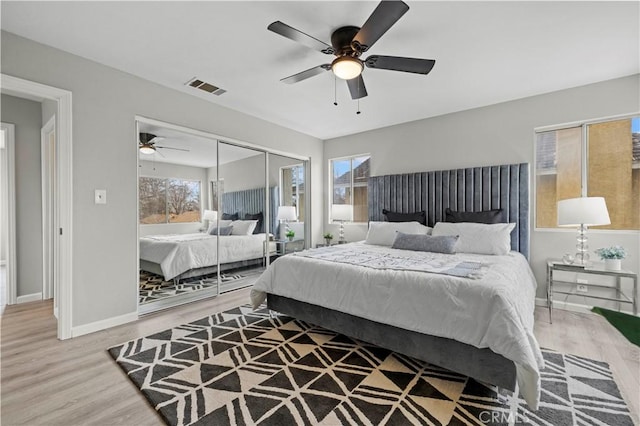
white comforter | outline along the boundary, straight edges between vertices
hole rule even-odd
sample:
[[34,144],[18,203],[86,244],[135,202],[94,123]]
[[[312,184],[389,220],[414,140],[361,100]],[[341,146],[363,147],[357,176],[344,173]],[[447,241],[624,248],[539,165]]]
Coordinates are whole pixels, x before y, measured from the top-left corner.
[[[461,261],[480,262],[489,266],[486,272],[480,279],[474,279],[422,272],[371,268],[342,263],[332,263],[325,260],[293,255],[282,256],[262,274],[253,287],[251,297],[254,307],[263,302],[267,292],[336,310],[371,320],[418,332],[452,339],[481,348],[488,348],[514,362],[516,366],[519,389],[531,409],[537,409],[540,395],[540,370],[544,364],[538,344],[533,334],[536,283],[527,261],[520,253],[512,252],[504,256],[495,256],[468,254],[441,255]],[[391,253],[395,256],[414,257],[416,252],[352,243],[352,247]]]
[[[178,234],[149,236],[140,238],[140,259],[159,264],[166,280],[171,279],[191,269],[212,266],[216,265],[218,260],[216,256],[218,248],[217,236],[199,233],[197,234]],[[265,233],[260,234],[220,236],[219,263],[226,263],[261,258],[264,254]]]

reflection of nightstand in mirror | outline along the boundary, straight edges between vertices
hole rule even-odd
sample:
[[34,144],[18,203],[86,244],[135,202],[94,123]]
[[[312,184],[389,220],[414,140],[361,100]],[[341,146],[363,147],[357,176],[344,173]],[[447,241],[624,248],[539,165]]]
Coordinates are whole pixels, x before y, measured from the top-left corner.
[[288,254],[295,252],[304,250],[305,247],[304,240],[296,240],[292,241],[286,240],[275,240],[276,246],[276,255],[280,256]]

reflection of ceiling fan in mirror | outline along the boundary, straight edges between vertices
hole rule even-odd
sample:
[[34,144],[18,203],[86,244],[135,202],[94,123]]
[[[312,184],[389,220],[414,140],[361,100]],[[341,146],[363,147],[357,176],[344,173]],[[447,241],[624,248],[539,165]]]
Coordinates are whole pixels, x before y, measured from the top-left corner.
[[139,134],[139,151],[143,154],[153,154],[157,152],[158,154],[163,155],[157,149],[164,149],[175,150],[179,151],[190,152],[190,150],[186,149],[164,146],[156,145],[156,143],[164,139],[163,137],[160,137],[150,133],[143,132]]

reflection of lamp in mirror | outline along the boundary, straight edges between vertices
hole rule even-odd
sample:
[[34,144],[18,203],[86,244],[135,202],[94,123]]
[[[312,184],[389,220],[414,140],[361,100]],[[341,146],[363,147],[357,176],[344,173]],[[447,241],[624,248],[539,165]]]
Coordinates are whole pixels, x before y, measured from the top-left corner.
[[217,221],[218,211],[208,210],[205,209],[204,211],[203,220],[208,220],[210,223],[213,222]]
[[277,214],[277,220],[281,221],[285,221],[285,225],[287,233],[290,230],[288,222],[297,220],[297,214],[295,206],[279,206]]
[[347,242],[344,237],[344,221],[353,221],[353,206],[349,204],[333,204],[331,210],[331,215],[332,221],[340,221],[340,230],[338,243],[342,244]]
[[603,197],[581,197],[570,199],[560,200],[558,203],[558,226],[578,226],[578,231],[576,249],[575,264],[582,265],[587,265],[589,261],[587,230],[587,226],[607,225],[611,223],[605,201]]

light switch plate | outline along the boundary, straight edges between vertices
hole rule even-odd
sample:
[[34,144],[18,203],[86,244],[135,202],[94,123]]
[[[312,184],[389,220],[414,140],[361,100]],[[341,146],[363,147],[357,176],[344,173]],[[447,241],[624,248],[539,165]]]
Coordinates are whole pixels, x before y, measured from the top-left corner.
[[106,204],[106,190],[104,189],[96,189],[95,192],[95,204]]

